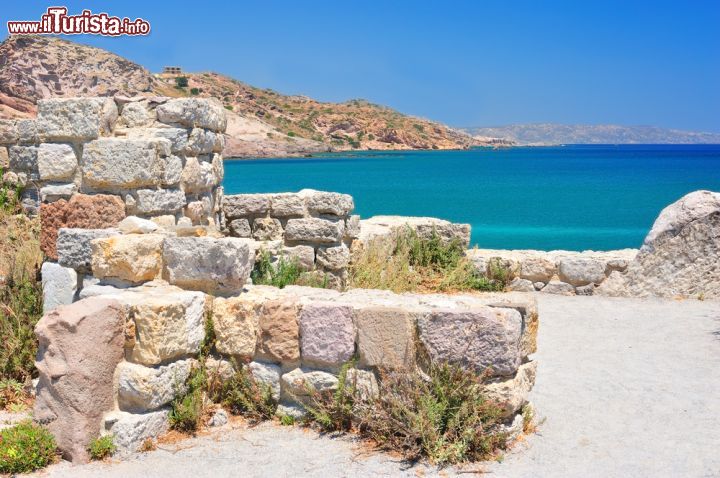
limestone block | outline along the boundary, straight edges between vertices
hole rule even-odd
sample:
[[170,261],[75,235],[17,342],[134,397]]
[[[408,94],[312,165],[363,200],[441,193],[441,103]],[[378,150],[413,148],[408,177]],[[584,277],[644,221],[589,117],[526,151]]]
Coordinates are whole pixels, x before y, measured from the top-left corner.
[[523,259],[520,265],[519,277],[533,282],[549,282],[556,273],[557,269],[554,262],[540,257],[529,257],[524,259]]
[[231,361],[212,357],[208,357],[205,363],[208,379],[210,381],[223,382],[231,379],[235,373],[235,370]]
[[265,302],[262,308],[259,322],[260,326],[260,336],[258,352],[259,357],[276,363],[297,363],[300,359],[298,312],[298,306],[293,300],[282,300],[269,300]]
[[169,231],[174,229],[176,225],[176,220],[174,215],[162,215],[153,217],[149,219],[161,228]]
[[355,330],[353,322],[353,316],[351,307],[328,302],[324,303],[318,302],[304,305],[299,315],[301,354],[303,363],[320,367],[338,367],[352,358],[354,351]]
[[216,175],[212,163],[204,161],[200,161],[195,156],[186,158],[185,166],[182,172],[181,179],[183,189],[187,192],[193,192],[207,190],[218,184],[219,180]]
[[179,124],[189,128],[203,128],[223,133],[226,129],[227,121],[224,108],[218,100],[211,98],[181,98],[169,100],[156,108],[157,117],[160,122],[173,125]]
[[174,362],[167,365],[156,367],[150,367],[129,362],[122,362],[118,365],[116,373],[118,384],[118,404],[121,410],[137,413],[141,413],[155,409],[169,403],[176,397],[184,393],[186,389],[186,381],[196,362],[193,358]]
[[131,139],[146,138],[162,138],[170,141],[170,152],[174,155],[184,154],[187,146],[188,134],[187,129],[183,128],[163,127],[165,128],[143,128],[127,129],[126,136]]
[[126,343],[127,350],[126,359],[133,362],[151,366],[187,355],[198,353],[204,334],[204,319],[205,297],[203,293],[186,291],[178,292],[165,292],[161,290],[156,293],[133,298],[129,303],[129,314],[135,330],[130,343]]
[[16,124],[18,133],[19,141],[22,144],[34,144],[38,142],[38,136],[37,121],[33,119],[19,119]]
[[338,379],[335,375],[323,371],[297,368],[281,376],[281,396],[283,399],[302,403],[308,399],[310,394],[309,388],[321,393],[335,390],[338,385]]
[[146,102],[135,101],[125,104],[122,108],[119,120],[120,125],[130,128],[136,128],[148,126],[155,120],[155,114],[149,110]]
[[350,259],[350,251],[344,244],[339,246],[331,247],[320,247],[317,251],[317,264],[328,270],[339,270],[344,269],[348,266]]
[[249,362],[247,366],[250,373],[257,384],[263,387],[267,387],[271,390],[273,399],[278,401],[280,398],[281,385],[280,387],[281,368],[274,364],[259,362]]
[[249,277],[253,267],[255,252],[247,240],[235,238],[225,238],[219,239],[207,237],[170,237],[165,240],[163,254],[163,259],[166,270],[166,278],[170,283],[186,288],[209,291],[236,291],[242,288]]
[[593,283],[583,286],[579,286],[575,288],[576,295],[585,296],[589,296],[593,295],[595,287],[596,287]]
[[38,147],[34,146],[11,146],[9,149],[9,161],[10,169],[14,172],[24,172],[28,174],[30,179],[36,180],[39,179],[38,166]]
[[7,170],[9,167],[9,156],[8,149],[4,146],[0,146],[0,166],[3,170]]
[[178,184],[182,180],[183,165],[183,161],[181,157],[174,155],[170,155],[160,159],[163,159],[163,170],[162,185],[167,186],[173,186]]
[[360,224],[360,215],[352,215],[346,219],[345,236],[350,239],[354,239],[359,237],[361,231]]
[[102,135],[107,135],[111,133],[118,116],[116,104],[111,98],[53,98],[38,100],[37,130],[40,141],[85,141],[95,139]]
[[163,180],[163,173],[164,162],[160,155],[170,148],[168,141],[163,139],[136,139],[114,138],[101,138],[85,144],[82,158],[84,184],[95,189],[129,189],[159,185]]
[[290,260],[296,260],[301,269],[308,271],[314,269],[315,251],[313,247],[304,245],[299,245],[293,247],[285,246],[280,250],[281,255]]
[[19,137],[16,120],[10,119],[0,119],[0,144],[5,144],[5,145],[18,143]]
[[73,302],[78,285],[77,274],[74,269],[63,267],[56,263],[48,262],[44,262],[41,269],[43,296],[43,314],[50,312],[60,305],[68,305]]
[[77,187],[73,182],[68,184],[52,185],[43,186],[40,190],[40,197],[42,202],[53,202],[59,199],[70,199],[72,195],[77,192]]
[[216,338],[216,348],[218,352],[244,359],[252,359],[255,354],[256,345],[258,338],[259,304],[242,296],[224,298],[218,297],[213,302],[213,313],[212,317]]
[[504,380],[496,380],[484,386],[484,391],[487,398],[496,402],[502,407],[504,417],[509,417],[521,410],[523,406],[527,403],[527,398],[534,385],[536,375],[537,365],[537,361],[530,361],[520,366],[517,371],[514,377]]
[[516,276],[507,286],[507,291],[531,292],[535,292],[535,288],[532,281],[526,279],[522,279]]
[[554,280],[547,283],[541,290],[542,292],[560,295],[565,295],[569,296],[571,295],[575,295],[575,288],[570,284],[560,281]]
[[283,193],[281,194],[276,194],[271,197],[271,216],[276,217],[301,217],[305,216],[306,212],[305,200],[302,196],[296,193]]
[[235,237],[247,238],[251,237],[252,232],[251,231],[250,222],[246,219],[235,219],[230,222],[229,226],[232,233]]
[[141,189],[137,191],[137,202],[136,206],[139,213],[147,215],[160,215],[174,213],[183,209],[186,203],[186,197],[184,192],[179,189]]
[[158,230],[159,225],[150,220],[144,219],[134,216],[128,216],[119,223],[117,227],[122,234],[148,234]]
[[266,217],[264,218],[256,218],[253,222],[253,233],[252,235],[255,240],[264,241],[281,240],[283,237],[283,231],[282,226],[279,220],[274,218]]
[[230,219],[239,218],[247,216],[257,216],[266,215],[270,209],[270,201],[271,195],[267,194],[241,194],[237,195],[228,195],[224,196],[222,206],[224,214]]
[[430,359],[436,363],[450,362],[482,371],[489,367],[494,375],[513,375],[520,364],[521,357],[520,344],[522,321],[520,313],[513,309],[482,307],[477,307],[470,310],[436,310],[418,319],[419,337]]
[[141,414],[136,414],[120,411],[115,411],[107,413],[103,420],[104,434],[109,434],[113,436],[113,442],[117,448],[116,453],[117,456],[125,456],[137,451],[147,439],[157,438],[167,432],[169,428],[169,409],[160,410]]
[[217,138],[222,135],[200,128],[193,128],[189,135],[186,148],[186,154],[189,156],[194,156],[212,153],[216,148]]
[[326,243],[336,243],[340,241],[342,237],[342,231],[337,222],[319,218],[302,218],[300,219],[290,219],[287,223],[285,231],[286,240],[291,241]]
[[298,193],[305,198],[306,204],[308,209],[311,214],[330,214],[338,216],[347,216],[354,208],[354,204],[352,196],[333,192],[325,192],[306,189]]
[[566,282],[575,286],[581,286],[593,283],[598,284],[602,282],[605,278],[605,264],[598,260],[583,258],[569,258],[567,259],[562,259],[559,264],[559,276],[561,281]]
[[92,266],[92,251],[91,242],[95,239],[111,237],[120,234],[116,229],[90,229],[68,228],[61,228],[58,233],[57,244],[57,256],[58,262],[61,266],[74,269],[80,272],[90,273]]
[[159,234],[149,234],[133,235],[121,235],[98,239],[91,241],[92,255],[92,265],[93,275],[98,278],[115,278],[136,283],[155,279],[161,276],[162,268],[162,247],[164,236]]
[[100,432],[103,414],[114,407],[113,374],[123,355],[125,316],[123,307],[115,300],[99,298],[89,298],[70,305],[60,306],[43,317],[38,323],[35,330],[39,343],[36,365],[39,373],[39,379],[33,416],[36,421],[45,425],[53,435],[64,458],[77,462],[84,462],[88,460],[87,446]]
[[77,159],[73,147],[68,144],[58,144],[42,143],[37,150],[37,156],[39,175],[41,180],[60,180],[72,177],[77,167]]
[[377,398],[379,394],[379,388],[377,380],[374,373],[369,370],[364,370],[353,368],[347,370],[346,382],[349,386],[354,387],[358,396],[362,400],[368,400]]
[[409,370],[414,367],[415,351],[415,318],[412,313],[399,308],[376,306],[356,308],[355,313],[355,321],[358,332],[358,342],[359,366],[403,370]]

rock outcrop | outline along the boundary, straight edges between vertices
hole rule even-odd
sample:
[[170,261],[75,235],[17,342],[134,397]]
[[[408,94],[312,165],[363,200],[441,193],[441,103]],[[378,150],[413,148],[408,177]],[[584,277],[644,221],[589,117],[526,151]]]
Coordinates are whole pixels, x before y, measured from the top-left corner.
[[629,264],[626,273],[614,272],[595,292],[604,295],[641,297],[650,296],[699,298],[720,298],[720,193],[707,191],[697,191],[687,195],[664,209],[656,220],[636,258]]

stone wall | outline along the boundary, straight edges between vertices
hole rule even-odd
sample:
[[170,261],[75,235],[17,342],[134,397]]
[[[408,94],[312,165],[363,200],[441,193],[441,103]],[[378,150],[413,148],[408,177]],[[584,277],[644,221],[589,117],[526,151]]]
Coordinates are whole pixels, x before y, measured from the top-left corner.
[[221,208],[223,230],[231,236],[251,239],[257,242],[256,250],[270,253],[274,261],[284,256],[286,260],[296,260],[302,269],[325,277],[333,288],[340,289],[345,287],[347,280],[347,269],[350,259],[350,246],[359,233],[359,216],[350,214],[354,208],[353,198],[346,194],[306,189],[296,193],[226,195],[223,199]]
[[189,98],[117,98],[62,98],[39,100],[37,119],[0,120],[0,160],[5,161],[3,181],[23,187],[22,205],[29,214],[40,213],[43,227],[42,249],[50,259],[57,259],[55,245],[58,228],[102,229],[114,226],[128,215],[150,218],[161,224],[214,224],[218,223],[223,171],[221,151],[224,143],[225,113],[222,105],[213,100]]

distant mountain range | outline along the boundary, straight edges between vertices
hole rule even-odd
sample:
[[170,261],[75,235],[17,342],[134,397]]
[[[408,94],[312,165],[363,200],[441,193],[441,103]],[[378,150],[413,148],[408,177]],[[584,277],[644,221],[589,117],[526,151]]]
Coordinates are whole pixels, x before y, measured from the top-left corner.
[[720,144],[720,133],[710,133],[686,131],[649,126],[589,125],[567,125],[547,123],[541,124],[526,124],[495,127],[471,127],[462,129],[479,140],[486,138],[497,138],[519,145],[595,144]]

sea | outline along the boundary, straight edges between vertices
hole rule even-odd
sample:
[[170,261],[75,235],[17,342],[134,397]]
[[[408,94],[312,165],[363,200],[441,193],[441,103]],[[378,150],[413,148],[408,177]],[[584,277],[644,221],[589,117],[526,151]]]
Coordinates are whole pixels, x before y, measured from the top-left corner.
[[720,191],[720,145],[570,145],[554,147],[477,148],[459,151],[368,151],[320,154],[305,158],[254,159],[225,159],[224,194],[297,191],[306,188],[347,193],[354,197],[356,213],[365,218],[376,215],[430,216],[470,224],[472,228],[471,244],[483,248],[557,250],[608,250],[639,247],[661,210],[691,191],[702,189]]

